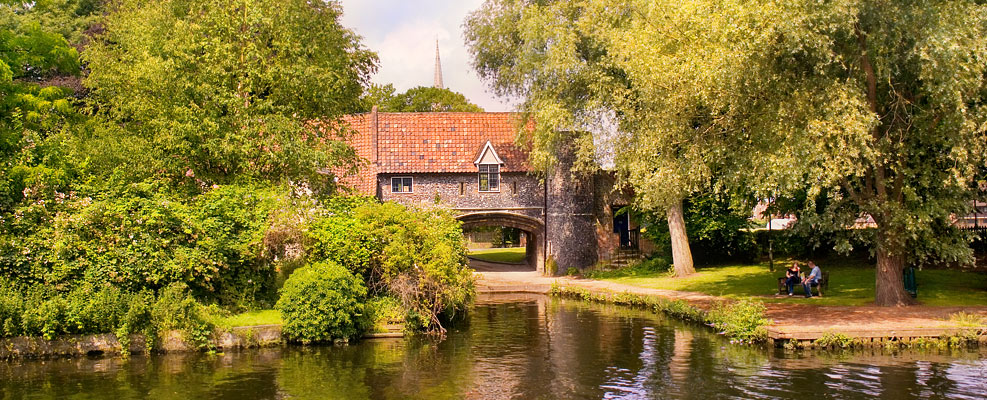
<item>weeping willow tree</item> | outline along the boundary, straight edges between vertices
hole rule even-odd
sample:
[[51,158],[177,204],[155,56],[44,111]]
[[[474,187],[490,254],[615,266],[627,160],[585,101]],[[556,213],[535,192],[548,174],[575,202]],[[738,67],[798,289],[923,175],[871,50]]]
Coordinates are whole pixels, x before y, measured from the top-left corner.
[[523,98],[522,108],[540,122],[531,139],[536,154],[551,154],[560,127],[589,127],[599,115],[611,115],[619,133],[607,137],[623,181],[634,188],[639,206],[668,209],[671,228],[676,204],[715,175],[723,190],[744,188],[766,198],[808,188],[810,199],[822,200],[823,210],[808,218],[818,229],[847,229],[859,218],[873,217],[876,227],[873,244],[877,261],[875,301],[880,305],[900,305],[912,302],[902,286],[902,267],[911,260],[928,257],[962,263],[973,261],[970,249],[949,220],[966,209],[976,190],[975,176],[984,168],[986,144],[984,107],[987,34],[984,6],[972,1],[876,1],[846,0],[817,3],[734,0],[587,0],[574,2],[491,0],[467,19],[467,37],[477,69],[499,93]]

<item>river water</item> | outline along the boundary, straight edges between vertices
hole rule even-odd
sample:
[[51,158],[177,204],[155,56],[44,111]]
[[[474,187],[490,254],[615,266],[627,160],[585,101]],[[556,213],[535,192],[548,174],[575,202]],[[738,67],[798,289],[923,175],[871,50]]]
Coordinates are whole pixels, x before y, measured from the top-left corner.
[[445,339],[370,340],[347,346],[322,346],[261,349],[221,354],[136,356],[127,362],[117,358],[90,358],[41,361],[0,362],[0,398],[155,399],[250,399],[287,398],[310,399],[580,399],[617,398],[648,399],[792,398],[987,399],[987,348],[958,351],[923,351],[787,352],[783,350],[735,346],[709,330],[638,310],[542,296],[483,297],[467,322],[450,331]]

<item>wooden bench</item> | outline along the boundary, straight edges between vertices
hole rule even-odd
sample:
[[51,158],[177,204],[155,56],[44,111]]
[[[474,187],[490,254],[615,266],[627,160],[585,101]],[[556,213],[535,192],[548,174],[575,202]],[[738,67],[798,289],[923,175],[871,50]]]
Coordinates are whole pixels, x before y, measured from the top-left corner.
[[[829,275],[829,271],[822,271],[821,276],[818,282],[818,286],[815,287],[817,291],[817,295],[821,297],[824,292],[828,291]],[[778,277],[778,294],[782,295],[787,294],[786,277]],[[795,289],[804,289],[801,283],[795,285]]]

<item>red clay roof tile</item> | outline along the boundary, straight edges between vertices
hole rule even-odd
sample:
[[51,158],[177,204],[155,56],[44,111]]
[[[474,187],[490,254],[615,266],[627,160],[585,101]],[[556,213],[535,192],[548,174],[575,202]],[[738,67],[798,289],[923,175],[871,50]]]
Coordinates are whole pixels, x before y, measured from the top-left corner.
[[370,161],[373,171],[361,172],[361,181],[379,173],[434,173],[477,172],[473,162],[488,140],[503,161],[502,172],[528,172],[527,153],[513,144],[520,115],[513,113],[377,113],[377,146],[376,162],[373,154],[373,113],[346,116],[344,120],[358,133],[349,140],[360,156]]

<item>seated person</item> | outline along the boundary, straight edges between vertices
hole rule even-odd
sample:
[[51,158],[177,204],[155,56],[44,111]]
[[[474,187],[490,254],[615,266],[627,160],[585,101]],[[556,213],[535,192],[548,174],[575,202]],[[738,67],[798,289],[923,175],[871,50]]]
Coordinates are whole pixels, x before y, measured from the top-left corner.
[[789,297],[793,295],[795,285],[799,283],[801,279],[800,276],[800,269],[799,264],[796,260],[786,271],[786,277],[785,281]]
[[808,265],[811,269],[810,275],[802,281],[805,293],[805,297],[808,298],[812,297],[811,290],[811,286],[818,286],[819,282],[821,278],[821,269],[817,266],[812,261],[808,261]]

